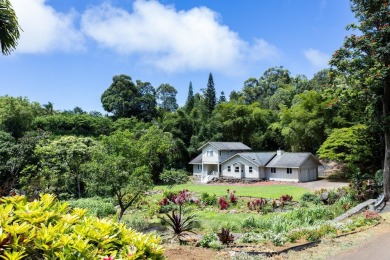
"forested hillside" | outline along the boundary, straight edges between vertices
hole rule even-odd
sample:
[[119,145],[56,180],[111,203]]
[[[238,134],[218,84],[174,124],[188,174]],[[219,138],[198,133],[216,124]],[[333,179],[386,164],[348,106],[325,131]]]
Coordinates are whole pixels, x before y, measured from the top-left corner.
[[[52,103],[42,104],[30,101],[24,97],[0,96],[0,125],[1,194],[8,194],[13,188],[32,194],[43,191],[54,193],[64,198],[100,195],[123,196],[118,193],[122,182],[135,181],[129,184],[135,195],[160,180],[160,174],[165,170],[178,169],[188,169],[188,162],[199,153],[196,149],[208,141],[240,141],[258,151],[273,151],[277,149],[298,152],[311,152],[323,159],[328,159],[360,167],[362,172],[371,174],[381,168],[383,145],[382,133],[377,120],[380,107],[369,92],[355,87],[359,82],[339,72],[328,69],[320,71],[310,80],[304,75],[292,76],[288,70],[282,67],[275,67],[267,70],[257,77],[249,78],[242,86],[225,97],[225,93],[216,94],[216,87],[223,90],[223,86],[215,86],[211,72],[202,93],[194,93],[191,81],[188,87],[188,95],[185,105],[179,107],[176,101],[177,90],[169,84],[163,84],[156,88],[147,82],[135,81],[128,75],[118,75],[113,77],[112,83],[101,96],[102,106],[109,113],[105,116],[98,112],[85,112],[79,107],[65,111],[57,111]],[[109,180],[120,179],[114,186],[106,187],[100,183]]]

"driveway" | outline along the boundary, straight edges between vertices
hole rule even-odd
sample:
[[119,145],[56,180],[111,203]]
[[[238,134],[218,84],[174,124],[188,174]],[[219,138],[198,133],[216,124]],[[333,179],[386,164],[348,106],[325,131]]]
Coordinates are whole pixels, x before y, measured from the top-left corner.
[[351,251],[342,254],[338,256],[329,258],[329,260],[366,260],[370,259],[381,260],[386,260],[390,259],[390,233],[387,229],[387,232],[384,232],[376,236],[372,239],[359,247],[354,249]]
[[320,180],[302,183],[297,183],[293,184],[295,185],[306,188],[310,190],[319,190],[323,188],[324,189],[336,189],[342,187],[348,187],[349,183],[347,182],[337,182],[324,179],[322,179]]

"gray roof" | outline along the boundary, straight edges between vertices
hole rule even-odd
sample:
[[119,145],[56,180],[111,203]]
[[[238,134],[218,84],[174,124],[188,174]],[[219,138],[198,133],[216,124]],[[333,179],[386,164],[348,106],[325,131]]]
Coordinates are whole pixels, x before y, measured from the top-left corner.
[[239,153],[233,156],[226,160],[224,161],[226,161],[235,156],[240,156],[248,161],[253,163],[258,166],[264,166],[274,157],[276,153],[274,152],[246,152],[244,153]]
[[188,163],[190,164],[202,164],[202,154],[199,155],[195,158]]
[[214,147],[218,150],[244,150],[251,150],[251,148],[240,142],[208,142],[199,148],[198,150],[200,150],[205,146],[208,144],[209,144]]
[[276,155],[267,165],[266,167],[274,167],[293,168],[297,168],[301,166],[307,159],[311,157],[318,165],[321,165],[317,159],[310,153],[288,153],[284,152],[284,153],[280,155]]

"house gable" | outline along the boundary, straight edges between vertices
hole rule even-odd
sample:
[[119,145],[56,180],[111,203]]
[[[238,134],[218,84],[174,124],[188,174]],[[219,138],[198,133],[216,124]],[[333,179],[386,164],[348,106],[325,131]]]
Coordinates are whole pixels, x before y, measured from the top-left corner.
[[208,145],[210,145],[212,146],[219,151],[233,150],[240,151],[247,151],[251,150],[251,148],[240,142],[207,142],[207,143],[198,148],[198,150],[202,150],[203,152],[203,148]]

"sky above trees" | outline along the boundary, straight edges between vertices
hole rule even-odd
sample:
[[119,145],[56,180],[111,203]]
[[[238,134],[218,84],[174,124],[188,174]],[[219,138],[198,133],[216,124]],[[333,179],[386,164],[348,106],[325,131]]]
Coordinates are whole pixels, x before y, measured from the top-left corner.
[[84,0],[11,0],[23,30],[17,49],[10,56],[0,56],[1,85],[0,95],[26,96],[31,100],[42,103],[53,102],[55,109],[69,109],[78,105],[87,111],[94,110],[103,111],[100,99],[101,95],[111,85],[113,75],[128,74],[135,80],[148,81],[156,88],[161,84],[169,83],[178,90],[177,98],[179,105],[184,105],[190,80],[195,93],[206,88],[209,72],[213,74],[217,97],[222,90],[228,96],[231,91],[241,89],[245,80],[251,77],[259,77],[268,67],[283,66],[294,74],[304,74],[310,78],[316,72],[326,67],[333,52],[341,46],[345,35],[351,34],[345,30],[345,26],[354,21],[348,0],[260,1],[256,0],[238,1],[207,1],[203,0],[185,1],[164,0],[156,1],[134,0]]

